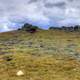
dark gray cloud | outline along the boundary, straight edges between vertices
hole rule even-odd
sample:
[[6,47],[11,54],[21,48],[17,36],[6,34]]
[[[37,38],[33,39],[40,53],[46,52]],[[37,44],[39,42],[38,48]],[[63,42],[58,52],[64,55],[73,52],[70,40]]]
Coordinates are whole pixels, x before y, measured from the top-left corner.
[[47,3],[46,2],[45,7],[49,8],[56,7],[61,8],[65,8],[66,4],[65,2],[61,2],[57,3]]
[[71,2],[76,1],[74,0],[67,0]]
[[62,3],[58,3],[54,4],[54,6],[59,7],[65,7],[66,5],[66,3],[64,2],[60,2]]
[[28,2],[29,4],[34,3],[35,3],[40,0],[29,0]]

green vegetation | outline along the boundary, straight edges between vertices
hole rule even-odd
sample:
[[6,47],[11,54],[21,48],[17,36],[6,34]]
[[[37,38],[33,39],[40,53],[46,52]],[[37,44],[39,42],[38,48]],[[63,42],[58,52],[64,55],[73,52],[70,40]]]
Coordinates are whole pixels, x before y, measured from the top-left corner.
[[31,24],[26,23],[26,24],[23,25],[21,29],[22,30],[32,33],[36,32],[39,28],[39,27],[31,25]]
[[49,30],[61,30],[69,32],[74,32],[75,31],[80,32],[80,25],[77,25],[73,26],[67,26],[55,27],[56,26],[49,27]]
[[[0,68],[0,80],[80,80],[80,32],[68,32],[57,30],[40,30],[38,31],[34,34],[29,33],[24,30],[17,30],[19,31],[14,31],[10,32],[0,33]],[[17,76],[16,74],[19,70],[23,71],[24,75],[20,76]]]

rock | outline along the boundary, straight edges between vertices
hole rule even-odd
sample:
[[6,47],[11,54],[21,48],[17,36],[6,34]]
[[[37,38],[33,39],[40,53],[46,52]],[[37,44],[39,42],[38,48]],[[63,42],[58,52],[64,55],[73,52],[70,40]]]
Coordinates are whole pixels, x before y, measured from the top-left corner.
[[23,76],[24,75],[23,71],[19,70],[16,75],[19,76]]
[[[5,56],[3,59],[7,61],[11,61],[13,59],[12,56]],[[2,52],[2,54],[6,54],[6,52]]]

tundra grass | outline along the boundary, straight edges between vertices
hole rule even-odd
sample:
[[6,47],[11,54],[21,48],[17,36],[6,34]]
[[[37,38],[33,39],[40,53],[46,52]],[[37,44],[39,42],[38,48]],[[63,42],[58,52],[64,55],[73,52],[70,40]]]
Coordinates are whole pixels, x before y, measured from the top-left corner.
[[[15,31],[3,33],[0,34],[0,80],[80,80],[80,37],[79,32],[69,32],[59,31],[45,30],[41,30],[33,34],[23,31]],[[16,74],[19,70],[23,71],[24,75],[20,76],[17,76]]]

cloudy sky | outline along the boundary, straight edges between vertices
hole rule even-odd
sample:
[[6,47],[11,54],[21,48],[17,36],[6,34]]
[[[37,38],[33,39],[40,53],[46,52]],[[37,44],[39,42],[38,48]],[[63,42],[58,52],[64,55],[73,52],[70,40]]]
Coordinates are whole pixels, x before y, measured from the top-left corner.
[[30,23],[34,25],[37,25],[44,28],[48,28],[48,26],[53,26],[51,25],[56,26],[67,25],[71,25],[80,24],[80,0],[0,0],[0,31],[6,31],[15,29],[21,26],[22,25],[26,22]]

